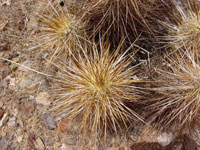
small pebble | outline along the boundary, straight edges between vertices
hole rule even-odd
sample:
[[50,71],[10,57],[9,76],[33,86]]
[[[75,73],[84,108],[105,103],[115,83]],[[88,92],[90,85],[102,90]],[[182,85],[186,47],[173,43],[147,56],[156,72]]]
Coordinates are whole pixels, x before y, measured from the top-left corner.
[[166,146],[172,142],[173,138],[173,134],[171,133],[163,133],[158,137],[157,141],[158,139],[158,143],[162,145],[162,146]]
[[16,119],[13,115],[13,117],[9,119],[8,124],[9,127],[11,127],[15,126],[16,122]]
[[69,120],[62,120],[57,123],[58,129],[58,130],[62,132],[66,132],[68,130],[69,126]]
[[61,150],[72,150],[75,149],[71,146],[67,145],[63,143],[60,149]]
[[23,137],[21,136],[17,136],[17,142],[20,143],[22,142]]
[[50,104],[51,102],[49,100],[50,97],[48,93],[46,92],[41,92],[41,94],[40,92],[36,98],[36,102],[37,104],[41,104],[46,106]]
[[[35,29],[34,31],[33,29],[30,34],[33,35],[36,33]],[[27,46],[28,46],[28,45],[27,44]]]
[[76,145],[76,143],[75,139],[71,138],[67,138],[65,141],[66,144],[71,145]]
[[20,105],[20,111],[27,117],[31,116],[34,112],[35,108],[33,103],[29,102],[25,102],[21,104]]
[[14,112],[13,114],[16,118],[18,114],[18,109],[14,109]]
[[9,7],[11,4],[11,0],[7,0],[6,3]]
[[18,143],[21,143],[23,139],[24,133],[22,129],[20,128],[18,128],[15,135],[16,138]]
[[44,122],[45,128],[50,130],[54,130],[56,127],[56,123],[53,117],[48,114],[43,114],[45,115],[41,115],[43,116],[41,117]]

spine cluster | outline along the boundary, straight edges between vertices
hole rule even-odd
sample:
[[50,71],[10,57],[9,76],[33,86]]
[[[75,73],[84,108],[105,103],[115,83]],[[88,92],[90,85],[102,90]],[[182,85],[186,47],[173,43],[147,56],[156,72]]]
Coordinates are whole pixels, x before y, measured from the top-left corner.
[[[39,47],[43,50],[48,51],[50,55],[49,59],[52,65],[58,68],[57,76],[60,87],[56,90],[57,94],[55,99],[52,103],[50,111],[54,112],[58,116],[68,117],[72,121],[78,121],[80,132],[84,134],[104,136],[108,133],[117,133],[126,129],[133,125],[135,121],[139,121],[145,124],[155,125],[158,129],[165,130],[175,126],[177,133],[184,128],[192,129],[192,125],[197,125],[200,115],[200,60],[199,56],[200,48],[199,43],[200,39],[200,21],[199,2],[196,0],[168,0],[164,1],[158,0],[90,0],[80,1],[76,0],[72,2],[68,0],[61,5],[57,2],[50,3],[48,9],[38,16],[41,35],[38,39],[40,42]],[[148,54],[143,58],[140,54],[144,52]],[[148,64],[143,63],[144,58]]]

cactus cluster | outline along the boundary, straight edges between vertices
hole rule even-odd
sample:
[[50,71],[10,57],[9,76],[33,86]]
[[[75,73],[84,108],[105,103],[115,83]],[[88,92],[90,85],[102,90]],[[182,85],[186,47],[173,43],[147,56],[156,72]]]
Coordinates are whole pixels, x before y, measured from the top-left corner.
[[[73,1],[67,0],[60,5],[59,1],[50,2],[48,9],[42,14],[38,15],[41,34],[43,35],[39,38],[42,49],[49,51],[52,54],[50,58],[52,64],[58,68],[57,76],[60,87],[57,90],[57,97],[52,103],[50,111],[54,112],[58,116],[63,116],[79,122],[79,131],[84,134],[99,136],[105,136],[107,132],[116,133],[133,125],[135,120],[155,126],[159,129],[164,130],[169,129],[175,125],[177,133],[184,128],[192,129],[192,125],[197,125],[200,115],[200,60],[199,56],[200,48],[199,44],[200,30],[200,19],[199,4],[197,0],[168,0],[164,1],[158,0],[78,0]],[[148,58],[144,57],[147,63],[146,65],[139,55],[144,51],[148,52]]]

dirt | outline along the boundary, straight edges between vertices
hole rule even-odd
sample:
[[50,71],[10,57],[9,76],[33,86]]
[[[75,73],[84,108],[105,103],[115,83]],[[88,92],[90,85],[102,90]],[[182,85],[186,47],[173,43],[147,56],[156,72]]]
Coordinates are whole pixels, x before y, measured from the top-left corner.
[[[36,44],[34,39],[39,33],[35,19],[37,13],[42,11],[48,1],[42,0],[19,0],[21,1],[14,0],[10,1],[4,0],[0,0],[0,59],[0,72],[0,122],[0,150],[46,150],[58,150],[97,149],[120,150],[126,150],[130,149],[134,150],[138,150],[145,147],[149,148],[149,143],[153,148],[154,150],[162,148],[161,144],[155,143],[158,137],[151,134],[140,137],[137,136],[142,132],[137,128],[129,132],[126,136],[110,137],[106,144],[102,140],[96,148],[89,143],[85,145],[79,142],[79,136],[75,125],[68,126],[66,119],[64,123],[52,117],[51,114],[47,114],[48,116],[44,117],[42,112],[45,110],[45,104],[49,102],[39,103],[36,102],[37,97],[43,95],[51,95],[52,93],[50,89],[53,83],[49,78],[34,71],[30,68],[41,72],[45,69],[44,64],[45,60],[39,53],[37,49],[32,49]],[[132,144],[139,141],[148,141],[148,143],[139,143],[131,148]],[[21,64],[28,67],[28,68],[18,65]],[[194,141],[189,140],[189,143],[193,143]],[[66,124],[67,127],[60,127]],[[11,61],[6,61],[7,59]]]

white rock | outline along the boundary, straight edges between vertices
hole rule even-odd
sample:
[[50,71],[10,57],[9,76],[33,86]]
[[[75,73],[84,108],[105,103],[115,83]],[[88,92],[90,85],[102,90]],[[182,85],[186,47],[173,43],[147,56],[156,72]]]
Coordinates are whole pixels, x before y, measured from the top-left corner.
[[11,5],[11,0],[7,0],[6,4],[9,6]]
[[0,6],[5,4],[9,6],[11,5],[11,0],[6,0],[2,2],[0,0]]
[[23,139],[23,130],[20,128],[18,128],[16,132],[16,135],[15,135],[18,143],[21,143]]
[[16,117],[18,113],[18,111],[15,107],[13,115]]
[[173,139],[174,138],[172,133],[162,133],[158,138],[157,140],[159,141],[157,142],[163,146],[166,146],[171,143],[171,142]]
[[40,83],[39,79],[33,72],[29,71],[28,71],[24,73],[21,73],[21,76],[18,76],[17,80],[17,84],[19,88],[23,89],[27,89],[32,91],[32,92],[36,90]]
[[64,143],[63,143],[59,150],[74,150],[75,149],[74,146],[68,145]]
[[60,149],[61,150],[69,150],[69,148],[63,143]]
[[13,115],[13,117],[9,119],[8,124],[9,128],[10,127],[14,126],[16,122],[16,119]]
[[40,92],[36,98],[36,102],[37,104],[48,105],[51,103],[49,100],[50,97],[48,93],[46,92],[41,92],[41,94]]
[[14,78],[12,78],[9,76],[6,78],[11,81],[10,82],[9,86],[11,89],[16,88],[16,79]]
[[31,101],[35,99],[35,97],[30,95],[29,98],[30,102]]
[[65,143],[69,145],[76,145],[76,141],[72,138],[66,138]]
[[23,137],[21,136],[17,136],[17,142],[20,143],[22,142]]

